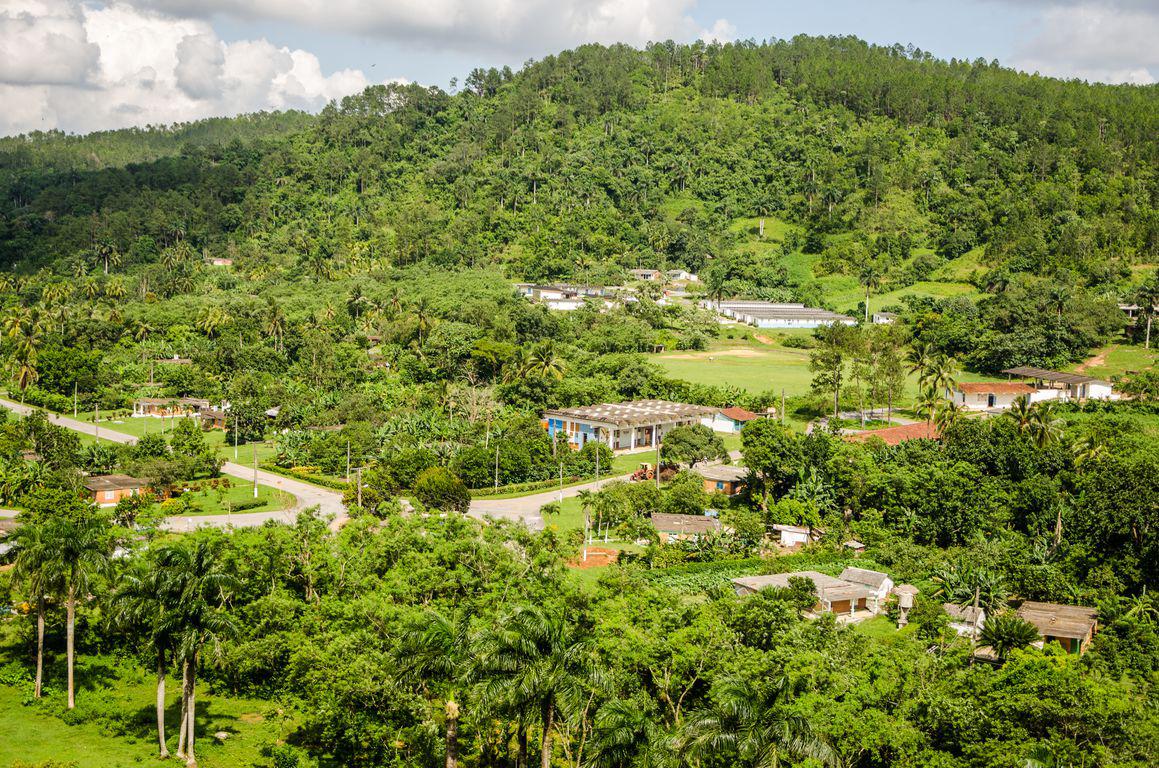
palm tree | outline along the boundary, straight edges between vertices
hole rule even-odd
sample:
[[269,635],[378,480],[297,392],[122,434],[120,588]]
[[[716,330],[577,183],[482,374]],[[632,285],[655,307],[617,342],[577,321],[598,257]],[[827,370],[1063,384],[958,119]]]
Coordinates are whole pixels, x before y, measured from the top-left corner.
[[143,627],[148,634],[156,656],[156,719],[160,758],[166,760],[169,756],[165,733],[165,718],[167,661],[174,648],[174,641],[179,628],[181,605],[175,601],[180,596],[168,587],[169,574],[150,563],[139,572],[125,575],[113,601],[115,607],[114,620],[119,625],[135,625]]
[[175,620],[174,647],[182,668],[182,699],[177,756],[185,759],[188,765],[196,765],[195,748],[196,700],[195,693],[197,668],[202,659],[203,650],[208,645],[215,655],[220,654],[222,640],[237,634],[237,628],[231,617],[221,608],[235,582],[219,560],[217,549],[205,540],[187,545],[172,545],[162,548],[156,556],[156,567],[165,574],[161,588],[179,609]]
[[43,522],[31,521],[23,524],[17,529],[15,540],[17,553],[14,568],[15,579],[24,583],[28,593],[35,602],[37,614],[37,643],[34,697],[40,699],[42,695],[44,643],[47,598],[61,593],[61,574],[57,567],[58,563],[53,552],[53,544]]
[[520,750],[524,752],[526,743],[526,724],[522,718],[525,713],[538,710],[542,727],[540,751],[541,768],[551,768],[552,738],[557,714],[568,711],[578,700],[586,682],[598,681],[599,676],[588,640],[581,636],[577,628],[539,605],[526,605],[517,608],[502,620],[499,627],[477,638],[472,649],[476,660],[476,674],[487,681],[484,691],[485,698],[500,703],[520,715]]
[[588,763],[595,768],[616,768],[629,765],[653,766],[659,763],[659,753],[666,744],[656,719],[640,701],[613,699],[602,706],[595,715],[591,739],[591,756]]
[[960,405],[952,401],[943,401],[936,407],[935,419],[935,423],[940,433],[944,433],[966,415],[964,408]]
[[429,333],[431,325],[430,305],[424,296],[417,301],[414,308],[414,312],[417,321],[418,341],[419,347],[422,348],[424,343],[424,333]]
[[935,388],[929,387],[922,391],[915,402],[915,410],[918,415],[924,417],[929,425],[933,424],[935,416],[940,406],[943,401]]
[[927,383],[937,391],[943,391],[947,392],[954,389],[958,372],[957,365],[953,358],[943,354],[939,354],[933,359],[927,372]]
[[123,281],[119,278],[113,278],[106,283],[105,288],[105,295],[111,299],[118,301],[124,298],[128,293]]
[[111,562],[110,532],[108,522],[102,517],[93,515],[79,518],[70,517],[54,518],[44,524],[43,539],[43,562],[49,573],[53,574],[52,581],[59,584],[66,602],[67,697],[69,710],[75,707],[74,667],[75,663],[75,617],[77,600],[87,594],[94,577],[107,571]]
[[1029,427],[1029,432],[1038,448],[1043,449],[1053,444],[1060,439],[1064,423],[1062,419],[1055,416],[1052,404],[1046,403],[1040,403],[1033,409],[1031,421]]
[[274,339],[275,347],[278,352],[283,352],[283,340],[286,330],[286,317],[280,305],[270,296],[267,300],[267,313],[263,328],[267,336]]
[[406,633],[400,647],[400,664],[403,669],[416,674],[419,679],[439,678],[450,684],[452,688],[444,703],[444,713],[446,721],[445,744],[445,768],[455,768],[458,764],[458,722],[461,714],[460,705],[456,700],[453,686],[467,680],[469,658],[468,617],[466,612],[453,620],[434,610],[426,612],[423,621],[423,629]]
[[915,344],[911,347],[906,356],[907,369],[910,373],[918,375],[918,383],[920,387],[925,387],[927,372],[930,368],[934,355],[930,345],[924,342]]
[[963,560],[953,565],[936,570],[933,576],[933,581],[938,584],[934,596],[963,607],[972,607],[976,599],[979,607],[988,614],[997,612],[1004,606],[1007,593],[1004,580],[1000,574],[983,567],[975,567]]
[[108,241],[102,241],[97,244],[95,249],[98,260],[103,261],[104,270],[104,274],[108,275],[110,265],[117,266],[121,263],[121,256],[119,251],[114,244]]
[[539,345],[532,351],[529,362],[531,370],[547,378],[562,379],[564,375],[565,365],[555,350],[554,343],[549,340]]
[[231,319],[227,311],[219,305],[213,305],[202,310],[199,314],[196,324],[197,328],[207,335],[207,337],[214,338],[225,325],[229,323]]
[[776,768],[784,755],[796,759],[811,758],[827,765],[837,765],[837,757],[831,747],[813,731],[808,721],[788,713],[785,706],[793,693],[787,677],[765,682],[758,687],[746,680],[730,676],[721,683],[707,708],[691,714],[678,741],[678,754],[682,760],[698,764],[704,761],[717,762],[722,755],[735,756],[734,765],[758,768]]
[[1021,432],[1029,431],[1032,422],[1034,417],[1033,413],[1034,409],[1031,403],[1028,395],[1023,395],[1014,400],[1010,408],[1004,413],[1007,417],[1013,419]]
[[1006,612],[994,615],[989,615],[982,626],[979,638],[979,643],[990,647],[1000,659],[1005,659],[1012,650],[1027,647],[1039,638],[1039,633],[1036,627],[1013,613]]
[[532,367],[531,356],[524,347],[517,347],[510,360],[503,366],[502,373],[502,378],[504,383],[510,383],[518,381],[522,379],[530,372]]
[[859,281],[865,288],[865,322],[868,323],[870,319],[870,295],[871,289],[876,290],[881,284],[883,275],[877,265],[871,262],[865,265],[861,271],[859,277]]

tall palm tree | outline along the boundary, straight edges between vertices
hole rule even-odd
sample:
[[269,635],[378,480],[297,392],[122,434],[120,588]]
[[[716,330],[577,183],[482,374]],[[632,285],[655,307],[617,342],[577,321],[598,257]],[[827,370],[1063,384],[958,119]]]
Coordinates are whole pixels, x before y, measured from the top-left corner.
[[219,305],[214,305],[205,308],[200,312],[196,324],[197,328],[203,332],[208,338],[214,338],[220,331],[223,327],[229,323],[231,319],[227,311]]
[[927,383],[938,392],[947,392],[955,388],[958,372],[957,363],[950,357],[942,353],[933,358],[927,373]]
[[105,518],[93,515],[78,518],[68,517],[48,519],[43,530],[46,566],[59,584],[66,603],[67,707],[71,709],[75,708],[75,620],[77,601],[87,594],[94,578],[110,568],[111,545],[109,524]]
[[667,745],[656,717],[639,701],[620,699],[612,699],[602,706],[595,715],[590,745],[591,753],[588,764],[596,768],[617,768],[630,765],[639,765],[645,768],[665,764],[662,756]]
[[400,665],[423,680],[440,679],[452,688],[444,703],[445,727],[445,768],[458,768],[458,724],[461,714],[460,702],[456,700],[454,687],[467,681],[470,656],[467,613],[452,619],[434,610],[425,613],[422,629],[411,631],[405,635],[400,646]]
[[915,402],[915,410],[918,415],[926,419],[927,424],[932,425],[937,412],[943,401],[935,387],[928,387],[921,392]]
[[[540,752],[541,768],[550,768],[556,716],[571,709],[580,697],[586,682],[598,682],[600,675],[595,665],[590,643],[579,631],[560,616],[538,605],[526,605],[517,608],[502,620],[499,627],[478,637],[473,645],[477,674],[486,680],[485,697],[521,714],[538,711],[542,729]],[[521,752],[526,742],[526,725],[521,719],[520,730]]]
[[174,649],[174,642],[180,628],[181,606],[176,600],[181,596],[169,587],[169,574],[150,562],[141,571],[126,573],[113,601],[115,608],[114,621],[123,626],[139,626],[147,633],[154,650],[156,661],[156,719],[160,759],[169,758],[165,732],[167,662]]
[[987,616],[979,635],[979,642],[991,648],[999,658],[1004,660],[1012,650],[1026,647],[1037,640],[1039,636],[1037,628],[1014,613],[1006,612]]
[[957,403],[948,400],[942,402],[937,406],[934,421],[940,433],[944,433],[961,419],[965,414],[965,409]]
[[178,605],[179,614],[175,619],[174,648],[182,669],[182,699],[177,756],[185,759],[188,765],[196,765],[195,747],[196,699],[195,693],[197,670],[207,645],[215,656],[220,654],[222,640],[237,635],[237,628],[231,617],[221,608],[235,582],[218,558],[217,549],[207,541],[198,541],[191,544],[170,545],[161,549],[156,556],[156,567],[166,574],[160,589]]
[[40,699],[42,694],[45,625],[47,599],[62,592],[62,574],[58,568],[59,564],[54,554],[54,543],[43,522],[30,520],[17,529],[15,540],[17,552],[14,568],[14,575],[17,581],[22,582],[36,606],[37,624],[36,674],[35,678],[34,697]]
[[923,388],[927,382],[927,372],[931,367],[931,363],[934,358],[932,347],[927,343],[922,342],[912,345],[906,356],[907,371],[918,376],[918,385]]
[[870,296],[871,290],[875,290],[881,285],[883,276],[881,271],[877,265],[870,262],[863,267],[859,275],[859,281],[861,285],[865,287],[865,312],[864,319],[867,324],[870,319]]
[[110,266],[118,266],[121,262],[121,255],[115,244],[108,241],[102,241],[97,244],[95,248],[97,259],[103,262],[104,274],[108,275]]
[[286,316],[280,304],[270,296],[267,300],[267,309],[265,321],[263,328],[267,336],[274,339],[275,347],[278,352],[283,352],[283,340],[286,330]]
[[424,344],[424,334],[429,334],[431,326],[431,315],[429,303],[424,296],[415,303],[414,312],[417,321],[418,339],[419,347],[422,348]]
[[788,713],[785,706],[793,693],[790,683],[784,677],[755,686],[748,681],[733,677],[723,680],[709,706],[690,715],[678,740],[678,754],[685,761],[698,765],[705,761],[717,762],[721,756],[735,756],[734,765],[758,768],[776,768],[784,756],[796,759],[811,758],[827,765],[837,765],[837,758],[832,748],[813,731],[808,721]]

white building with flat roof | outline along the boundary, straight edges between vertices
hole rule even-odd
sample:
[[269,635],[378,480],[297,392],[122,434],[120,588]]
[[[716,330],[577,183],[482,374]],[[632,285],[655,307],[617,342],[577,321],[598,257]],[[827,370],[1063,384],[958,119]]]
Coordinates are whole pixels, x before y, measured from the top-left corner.
[[716,303],[704,302],[704,307],[714,309],[723,316],[760,328],[776,329],[813,328],[834,323],[854,326],[858,321],[851,317],[819,308],[815,308],[796,303],[778,303],[750,300],[734,300]]
[[703,417],[712,414],[715,409],[703,406],[659,400],[644,400],[612,404],[608,403],[575,408],[557,409],[546,411],[541,421],[543,427],[554,440],[559,433],[566,434],[569,444],[578,449],[590,441],[597,440],[616,450],[630,450],[656,446],[667,432],[676,427],[698,424]]

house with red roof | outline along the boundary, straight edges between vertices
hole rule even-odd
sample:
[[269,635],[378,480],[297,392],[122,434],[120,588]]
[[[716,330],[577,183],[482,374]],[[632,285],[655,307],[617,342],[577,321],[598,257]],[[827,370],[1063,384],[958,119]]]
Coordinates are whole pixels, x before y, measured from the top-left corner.
[[1010,408],[1017,399],[1024,396],[1029,397],[1035,393],[1035,389],[1027,383],[1008,381],[989,381],[985,382],[961,382],[956,385],[952,393],[952,400],[961,407],[974,411],[1003,410]]
[[716,432],[733,433],[739,433],[746,423],[763,417],[762,416],[737,406],[732,406],[714,412],[702,418],[701,423]]

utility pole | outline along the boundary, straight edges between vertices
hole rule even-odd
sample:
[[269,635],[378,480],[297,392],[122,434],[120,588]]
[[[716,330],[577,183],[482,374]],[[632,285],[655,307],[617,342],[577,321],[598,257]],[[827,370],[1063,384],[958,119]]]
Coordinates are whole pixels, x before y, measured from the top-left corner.
[[99,404],[94,404],[94,434],[95,438],[99,440]]
[[661,443],[659,431],[659,426],[655,427],[654,437],[656,445],[656,459],[655,478],[657,490],[661,485],[660,477],[661,471],[660,457],[661,455]]
[[234,459],[236,463],[238,459],[238,424],[236,414],[233,419],[234,423],[233,425],[234,429]]
[[74,381],[74,392],[73,396],[74,406],[74,419],[78,418],[78,406],[77,387],[77,383],[78,382]]
[[599,492],[600,472],[600,445],[598,440],[595,449],[595,490]]
[[351,466],[350,467],[351,459],[351,448],[349,439],[348,438],[346,449],[346,468],[345,479],[349,483]]
[[256,447],[256,442],[252,443],[253,453],[253,495],[256,500],[258,497],[258,477]]
[[976,586],[973,604],[973,615],[971,619],[972,633],[972,641],[974,649],[970,659],[970,665],[974,665],[975,655],[977,653],[978,633],[978,622],[979,608],[980,586]]
[[362,468],[360,465],[357,469],[357,505],[360,509],[362,506]]
[[497,444],[495,452],[494,475],[494,489],[496,493],[498,492],[499,482],[498,478],[499,466],[499,447]]

